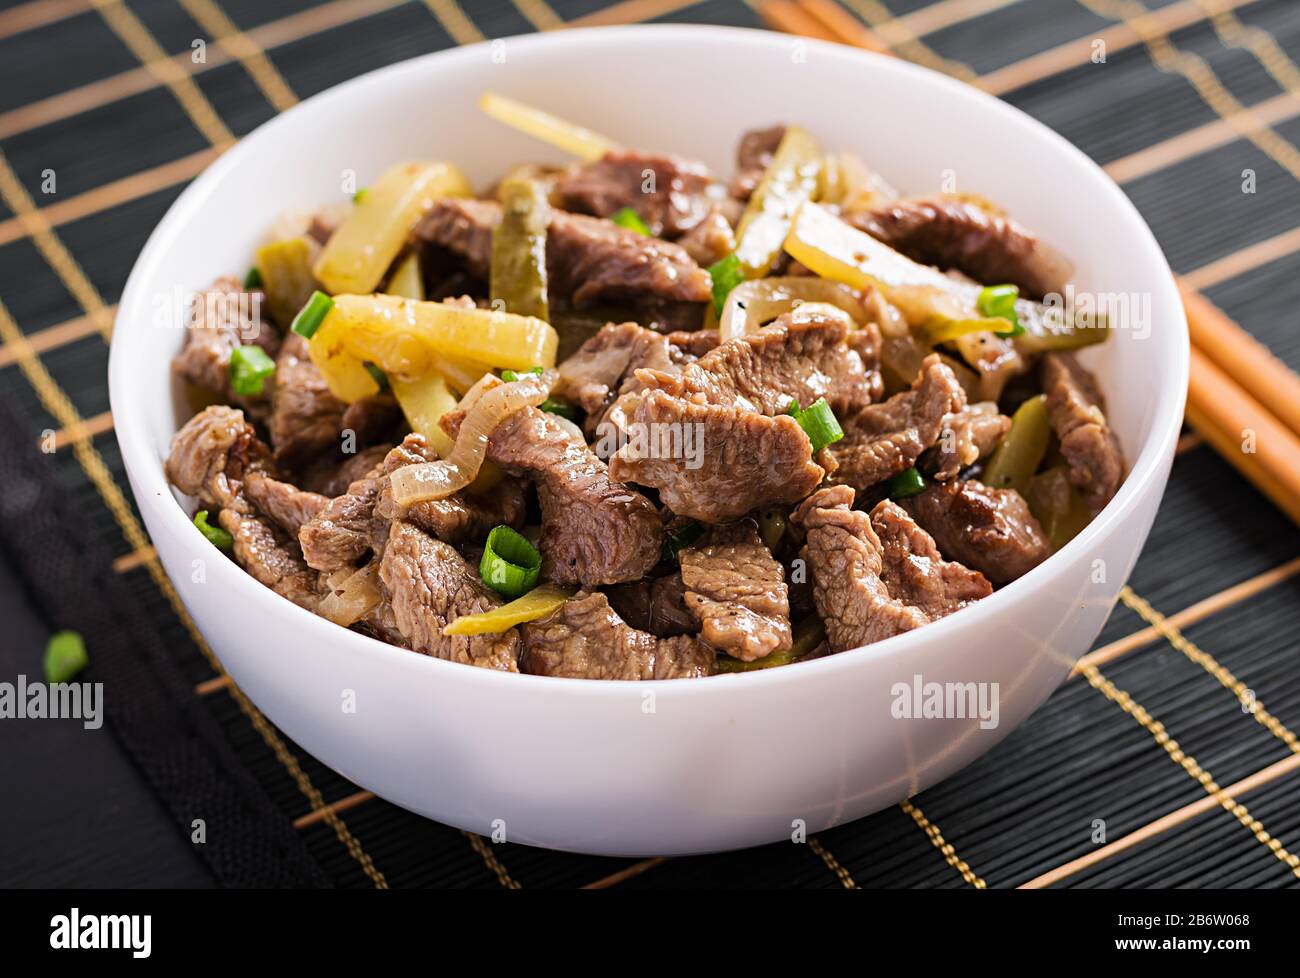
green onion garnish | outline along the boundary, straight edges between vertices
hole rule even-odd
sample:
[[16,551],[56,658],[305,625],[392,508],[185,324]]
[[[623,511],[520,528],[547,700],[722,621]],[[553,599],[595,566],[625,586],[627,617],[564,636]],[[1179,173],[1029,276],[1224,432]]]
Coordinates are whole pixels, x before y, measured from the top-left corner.
[[733,288],[745,281],[744,269],[737,255],[733,254],[722,259],[709,267],[708,272],[712,280],[713,303],[716,314],[721,316],[727,297]]
[[194,515],[193,522],[207,540],[220,549],[227,550],[231,549],[233,545],[233,537],[229,532],[220,527],[209,525],[208,520],[209,514],[207,510],[200,510]]
[[621,227],[638,233],[645,236],[652,236],[650,229],[634,209],[625,207],[611,215],[610,220]]
[[276,363],[260,346],[254,345],[237,346],[232,352],[230,362],[230,382],[233,392],[241,396],[260,396],[263,392],[265,380],[275,373]]
[[539,406],[540,410],[557,415],[571,421],[576,421],[577,416],[577,412],[574,406],[565,401],[547,397]]
[[368,188],[363,187],[354,193],[352,200],[354,204],[360,204],[365,199],[368,194]]
[[[513,382],[520,379],[521,374],[513,370],[505,369],[500,372],[501,379],[505,382]],[[522,373],[525,375],[532,375],[543,376],[545,368],[539,365],[537,365]]]
[[479,568],[482,581],[507,600],[513,600],[525,594],[536,586],[540,574],[541,558],[536,547],[526,538],[507,525],[498,525],[489,534]]
[[977,308],[981,315],[993,318],[1002,318],[1011,323],[1011,329],[994,331],[1001,336],[1018,336],[1026,330],[1018,321],[1015,304],[1019,296],[1018,286],[1010,284],[983,287],[977,298]]
[[699,539],[704,531],[704,526],[698,522],[692,521],[666,534],[663,552],[663,559],[671,561],[676,560],[680,551],[688,547]]
[[389,388],[389,381],[385,372],[381,368],[368,361],[364,361],[363,366],[379,386],[381,390]]
[[88,657],[83,637],[77,631],[63,630],[52,635],[47,644],[43,662],[46,681],[50,683],[65,683],[84,668],[88,663]]
[[310,298],[294,319],[291,327],[292,331],[308,339],[314,335],[325,317],[334,305],[334,299],[318,290],[313,292]]
[[792,400],[787,413],[794,417],[811,441],[814,455],[844,437],[844,432],[826,400],[823,396],[805,409],[800,410],[797,400]]
[[914,466],[889,479],[885,485],[886,495],[892,499],[899,499],[917,495],[926,488],[925,480]]
[[253,290],[262,288],[263,284],[263,280],[260,271],[257,266],[251,266],[243,281],[243,286],[245,290]]

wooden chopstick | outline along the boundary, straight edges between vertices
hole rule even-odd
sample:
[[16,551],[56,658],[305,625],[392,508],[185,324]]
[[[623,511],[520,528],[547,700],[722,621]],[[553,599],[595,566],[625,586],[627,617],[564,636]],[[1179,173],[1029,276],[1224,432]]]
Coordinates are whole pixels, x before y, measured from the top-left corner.
[[[1192,345],[1186,419],[1227,461],[1296,522],[1300,524],[1300,377],[1196,290],[1179,283]],[[830,40],[881,53],[891,53],[879,39],[833,0],[766,0],[759,5],[760,17],[771,27],[789,33]]]

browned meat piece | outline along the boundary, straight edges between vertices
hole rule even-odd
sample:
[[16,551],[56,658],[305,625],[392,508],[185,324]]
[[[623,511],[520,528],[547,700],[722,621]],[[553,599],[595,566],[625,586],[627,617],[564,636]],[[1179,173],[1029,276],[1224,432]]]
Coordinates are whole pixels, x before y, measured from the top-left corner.
[[394,396],[384,393],[364,398],[346,406],[339,425],[341,433],[352,432],[354,440],[353,448],[370,445],[387,440],[392,436],[404,419],[403,413]]
[[736,247],[735,235],[732,226],[720,208],[715,206],[692,228],[678,239],[678,243],[697,264],[704,268],[711,266],[734,252]]
[[992,587],[984,575],[961,564],[943,560],[933,538],[918,526],[904,509],[891,501],[883,500],[873,509],[870,516],[872,527],[881,543],[883,568],[880,575],[891,595],[904,603],[918,608],[931,620],[936,620],[992,593]]
[[1011,219],[991,211],[972,200],[949,196],[889,202],[872,210],[845,216],[847,221],[917,261],[947,269],[955,269],[984,284],[1017,284],[1025,296],[1038,299],[1049,293],[1062,293],[1073,271],[1070,262],[1026,228]]
[[700,624],[685,605],[685,586],[679,572],[660,577],[611,586],[604,590],[618,616],[634,628],[661,638],[697,633]]
[[614,150],[597,161],[578,166],[560,176],[555,185],[553,199],[566,211],[606,218],[624,208],[632,208],[649,227],[652,234],[674,238],[698,224],[710,207],[705,192],[712,180],[704,164],[674,156],[653,154],[632,150]]
[[820,483],[826,471],[812,460],[812,444],[793,416],[768,417],[753,411],[713,404],[702,404],[655,390],[634,396],[634,411],[628,416],[629,439],[610,460],[610,473],[615,480],[658,488],[662,500],[674,513],[711,523],[735,520],[756,509],[799,501]]
[[252,511],[242,494],[242,483],[245,473],[270,467],[269,450],[258,439],[254,428],[245,421],[242,411],[222,405],[213,405],[191,418],[173,438],[164,468],[168,480],[185,494],[197,497],[201,505],[210,509],[235,508],[250,515]]
[[1013,489],[993,489],[973,480],[933,484],[921,493],[902,502],[903,507],[934,539],[944,555],[982,573],[995,584],[1006,584],[1022,575],[1050,556],[1051,546],[1024,499]]
[[237,562],[260,583],[304,608],[314,612],[321,597],[317,574],[306,566],[299,551],[287,537],[277,532],[265,518],[241,513],[229,508],[221,511],[218,523],[233,536],[233,553]]
[[692,362],[716,348],[720,343],[720,337],[717,329],[700,329],[689,331],[675,331],[667,334],[670,356],[675,364],[682,365]]
[[1105,417],[1104,398],[1092,374],[1078,362],[1072,354],[1048,354],[1043,358],[1042,375],[1049,419],[1060,440],[1062,453],[1069,463],[1070,481],[1077,487],[1092,510],[1100,510],[1115,494],[1123,477],[1124,461],[1121,448]]
[[679,555],[686,605],[701,623],[700,639],[712,648],[744,661],[752,661],[792,645],[788,594],[781,565],[772,557],[751,521],[711,528],[697,543],[681,551]]
[[827,450],[838,465],[830,476],[832,481],[863,490],[912,467],[923,452],[938,440],[946,417],[962,410],[966,404],[966,395],[952,371],[934,353],[925,359],[911,389],[897,394],[880,404],[870,405],[853,414],[839,416],[846,436]]
[[235,278],[225,277],[217,280],[206,290],[195,295],[188,312],[185,345],[172,363],[172,370],[187,382],[222,395],[228,400],[248,409],[256,417],[265,412],[267,389],[264,395],[247,398],[236,396],[229,386],[231,354],[236,347],[243,345],[258,345],[274,357],[279,346],[279,336],[271,326],[261,318],[258,305],[264,297],[259,293],[245,292]]
[[442,629],[461,616],[484,612],[501,605],[500,599],[481,582],[455,548],[400,520],[393,523],[378,572],[391,605],[394,624],[413,650],[441,659],[510,672],[517,672],[520,644],[518,630],[471,636],[445,636]]
[[920,456],[917,466],[923,474],[939,481],[949,481],[957,477],[961,470],[990,455],[1011,426],[1011,419],[999,413],[995,402],[978,402],[950,415],[944,421],[938,441]]
[[345,406],[330,393],[324,378],[309,357],[307,341],[300,335],[290,332],[286,337],[277,358],[274,387],[271,399],[271,411],[268,427],[277,462],[293,467],[340,446],[340,429]]
[[387,522],[374,516],[375,502],[384,483],[382,473],[373,472],[349,485],[347,492],[333,499],[300,529],[298,539],[307,564],[317,570],[330,573],[356,564],[367,554],[382,548],[387,532]]
[[[591,587],[640,579],[659,561],[664,537],[659,515],[651,501],[618,481],[578,434],[559,422],[556,416],[530,407],[512,414],[497,426],[489,440],[488,460],[512,474],[529,478],[536,484],[543,519],[539,547],[543,559],[542,574],[553,581]],[[455,412],[443,418],[443,427],[454,438],[464,417]]]
[[326,497],[316,493],[304,491],[289,483],[277,480],[255,471],[247,474],[242,486],[245,496],[262,513],[295,539],[303,525],[318,514],[331,501]]
[[394,445],[381,443],[361,450],[347,457],[341,462],[332,457],[321,459],[304,472],[301,482],[303,488],[333,498],[346,492],[349,485],[361,478],[382,463]]
[[879,391],[879,379],[869,372],[859,352],[844,342],[849,330],[844,320],[816,312],[801,314],[796,311],[785,315],[758,332],[722,344],[679,371],[671,373],[641,369],[636,376],[645,386],[697,402],[740,408],[771,416],[786,413],[792,398],[805,407],[824,395],[838,417],[868,406]]
[[597,592],[580,592],[549,617],[521,625],[523,652],[521,663],[522,671],[535,674],[573,678],[636,680],[690,678],[711,675],[716,658],[713,651],[691,635],[662,639],[632,628],[616,615],[604,594]]
[[743,135],[737,151],[737,172],[729,188],[731,196],[747,201],[761,179],[785,133],[785,125],[778,125],[765,129],[748,131]]
[[854,491],[845,485],[820,489],[801,504],[791,518],[806,530],[806,541],[800,553],[811,573],[817,610],[825,624],[828,643],[835,653],[862,646],[926,625],[930,620],[925,612],[892,595],[881,576],[883,572],[883,549],[867,513],[853,509]]
[[[701,304],[711,300],[712,285],[710,277],[677,245],[643,235],[598,218],[553,211],[547,230],[547,267],[551,295],[580,307],[602,302],[624,302],[674,312],[674,304]],[[486,282],[490,272],[492,232],[500,220],[500,205],[491,200],[443,199],[432,207],[414,231],[416,241],[445,249],[462,259],[470,273]]]

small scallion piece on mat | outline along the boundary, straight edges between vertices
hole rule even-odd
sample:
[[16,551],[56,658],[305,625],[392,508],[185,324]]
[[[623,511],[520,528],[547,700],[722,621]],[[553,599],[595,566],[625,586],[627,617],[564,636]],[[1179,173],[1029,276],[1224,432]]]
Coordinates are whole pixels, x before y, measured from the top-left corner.
[[243,281],[243,286],[245,290],[252,290],[261,289],[263,285],[263,280],[260,271],[256,265],[250,267]]
[[44,673],[47,683],[65,683],[87,666],[88,658],[84,640],[79,632],[64,629],[52,635],[46,646],[43,662]]
[[536,585],[540,574],[541,560],[539,551],[529,540],[509,526],[499,525],[489,533],[479,569],[482,581],[507,600],[513,600],[532,590]]
[[992,318],[1001,318],[1007,320],[1011,325],[1009,329],[995,331],[997,335],[1010,337],[1024,333],[1025,329],[1019,322],[1015,307],[1019,294],[1018,286],[1011,284],[1003,284],[983,287],[977,298],[977,308],[981,315]]
[[255,345],[237,346],[231,353],[230,366],[230,385],[235,394],[245,397],[262,396],[266,379],[274,375],[276,367],[275,361],[259,346]]
[[334,305],[334,300],[323,292],[316,290],[312,294],[304,306],[295,317],[291,326],[292,331],[308,339],[313,336],[326,316]]
[[732,254],[709,266],[708,272],[712,280],[712,293],[714,308],[717,315],[721,316],[728,296],[733,289],[745,281],[745,270],[738,256]]
[[650,228],[632,208],[624,207],[611,215],[610,220],[621,227],[634,231],[644,236],[652,236]]
[[209,514],[207,510],[200,510],[194,515],[193,522],[206,539],[219,549],[228,550],[233,547],[233,536],[223,528],[209,524],[208,519]]
[[886,482],[885,486],[887,495],[891,499],[905,498],[919,494],[927,487],[924,479],[915,467],[911,467],[903,472],[899,473]]
[[811,441],[814,455],[845,436],[844,432],[828,403],[823,396],[805,409],[800,409],[797,400],[792,400],[787,413],[794,417]]

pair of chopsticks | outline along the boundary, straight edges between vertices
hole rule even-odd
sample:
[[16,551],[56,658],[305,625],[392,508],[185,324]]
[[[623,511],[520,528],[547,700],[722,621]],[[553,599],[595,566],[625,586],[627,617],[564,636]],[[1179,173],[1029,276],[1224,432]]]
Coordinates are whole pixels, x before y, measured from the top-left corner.
[[[1294,521],[1300,524],[1300,378],[1248,333],[1193,288],[1179,284],[1191,338],[1191,360],[1186,419],[1217,452]],[[757,8],[761,19],[772,29],[796,35],[838,42],[882,54],[893,54],[875,34],[833,0],[764,0]]]

